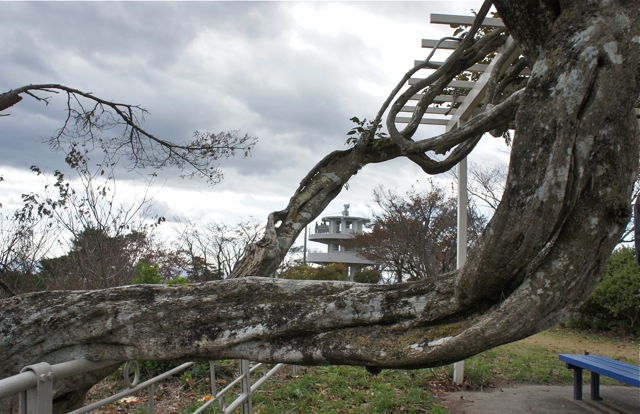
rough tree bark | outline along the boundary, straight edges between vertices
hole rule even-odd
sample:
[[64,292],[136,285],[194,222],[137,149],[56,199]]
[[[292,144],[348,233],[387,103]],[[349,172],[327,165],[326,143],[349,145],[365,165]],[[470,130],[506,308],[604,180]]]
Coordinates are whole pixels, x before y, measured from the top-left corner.
[[[26,364],[43,360],[51,363],[82,357],[94,360],[247,358],[260,361],[306,364],[350,364],[378,368],[414,368],[435,366],[459,360],[498,345],[520,339],[551,326],[562,318],[566,310],[580,303],[597,283],[605,263],[630,216],[629,200],[638,160],[638,124],[631,110],[640,93],[640,17],[634,1],[518,1],[498,0],[496,6],[533,67],[527,87],[494,107],[492,111],[472,119],[464,128],[435,138],[417,140],[414,128],[395,129],[393,105],[390,110],[389,139],[365,133],[352,149],[331,153],[307,175],[285,209],[270,215],[265,237],[253,246],[235,270],[236,279],[183,286],[131,286],[97,291],[36,293],[0,300],[0,377],[15,374]],[[510,122],[517,108],[516,129],[508,180],[502,202],[463,269],[430,280],[386,286],[373,286],[339,282],[308,282],[243,276],[265,275],[273,271],[304,226],[314,219],[364,165],[404,155],[431,173],[453,165],[474,147],[478,135]],[[442,71],[445,81],[454,72],[476,62],[476,56],[494,46],[490,37],[487,43],[471,44],[455,58],[465,61]],[[428,158],[426,150],[451,151],[442,164]]]

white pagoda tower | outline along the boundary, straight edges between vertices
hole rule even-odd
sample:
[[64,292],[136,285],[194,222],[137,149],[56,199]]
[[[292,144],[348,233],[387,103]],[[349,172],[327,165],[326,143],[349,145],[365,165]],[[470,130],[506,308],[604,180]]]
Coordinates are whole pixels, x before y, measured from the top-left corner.
[[374,265],[376,263],[361,256],[355,251],[346,247],[343,243],[358,233],[362,233],[364,225],[370,220],[366,218],[349,216],[349,210],[350,204],[344,204],[345,209],[340,216],[329,216],[323,217],[321,224],[316,223],[314,233],[309,235],[309,241],[319,242],[327,245],[327,253],[313,253],[311,252],[307,254],[307,261],[313,263],[321,264],[340,263],[346,265],[348,270],[348,279],[352,281],[355,274],[366,266]]

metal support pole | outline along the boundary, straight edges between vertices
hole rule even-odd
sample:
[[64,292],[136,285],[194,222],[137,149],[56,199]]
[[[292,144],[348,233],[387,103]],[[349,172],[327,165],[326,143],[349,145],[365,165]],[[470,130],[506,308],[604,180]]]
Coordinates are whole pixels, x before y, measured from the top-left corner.
[[252,412],[251,382],[250,381],[250,369],[248,360],[242,359],[240,362],[242,379],[241,384],[241,391],[242,395],[246,397],[242,405],[242,414],[251,414]]
[[50,364],[42,362],[37,364],[27,366],[22,369],[21,373],[30,371],[36,375],[37,381],[35,387],[30,388],[20,393],[19,404],[20,414],[52,414],[53,388],[53,370]]
[[602,400],[599,393],[600,385],[600,374],[593,372],[591,372],[591,400],[595,401],[599,401]]
[[582,400],[582,384],[583,380],[582,379],[583,377],[582,372],[583,374],[582,368],[574,367],[573,366],[574,374],[574,399],[577,400]]
[[[467,178],[467,160],[465,157],[458,165],[458,195],[457,218],[457,269],[463,268],[467,255],[467,217],[468,201]],[[464,380],[464,361],[459,361],[454,364],[453,382],[457,384],[462,384]]]
[[303,252],[303,265],[306,266],[307,264],[307,248],[308,230],[308,226],[305,226],[304,233]]
[[[217,383],[215,371],[215,361],[209,361],[210,379],[211,397],[215,399],[218,393],[217,388]],[[226,407],[224,401],[224,397],[222,394],[218,400],[220,412],[223,412]]]
[[467,255],[467,213],[468,209],[467,170],[467,160],[465,157],[458,165],[458,195],[457,218],[457,225],[458,229],[457,234],[457,268],[459,269],[464,266]]
[[155,412],[155,398],[154,400],[155,394],[155,386],[156,385],[152,384],[148,387],[148,413],[150,414],[154,414]]

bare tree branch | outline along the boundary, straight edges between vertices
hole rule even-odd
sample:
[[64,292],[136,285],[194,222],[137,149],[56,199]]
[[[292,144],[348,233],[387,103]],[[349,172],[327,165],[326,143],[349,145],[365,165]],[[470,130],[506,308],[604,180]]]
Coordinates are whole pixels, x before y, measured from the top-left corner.
[[[143,167],[161,168],[175,166],[183,171],[183,176],[200,175],[212,183],[220,182],[223,175],[218,166],[218,160],[236,155],[238,152],[247,157],[257,142],[257,138],[241,134],[237,131],[215,133],[195,131],[192,141],[181,144],[160,138],[144,129],[140,126],[148,112],[140,106],[106,100],[84,91],[58,84],[39,84],[23,86],[0,94],[0,112],[20,101],[20,95],[25,94],[45,103],[49,104],[50,98],[41,96],[36,92],[57,93],[62,92],[67,94],[67,115],[62,127],[48,142],[53,148],[60,149],[65,146],[64,139],[90,141],[112,153],[124,152],[131,162],[130,168]],[[106,129],[123,128],[120,138],[104,139],[98,134]]]

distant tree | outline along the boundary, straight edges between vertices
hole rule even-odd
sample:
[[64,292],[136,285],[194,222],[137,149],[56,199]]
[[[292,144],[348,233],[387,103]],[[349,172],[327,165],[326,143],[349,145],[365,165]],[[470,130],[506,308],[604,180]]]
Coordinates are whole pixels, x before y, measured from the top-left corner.
[[333,263],[317,267],[314,277],[309,280],[331,280],[346,281],[348,280],[347,273],[347,268],[345,264],[339,263]]
[[307,280],[314,280],[316,269],[315,267],[308,265],[298,265],[289,267],[283,271],[278,274],[278,278],[286,279]]
[[[423,191],[412,190],[403,195],[381,188],[374,189],[374,199],[376,206],[374,210],[371,231],[357,235],[350,241],[349,246],[356,249],[364,256],[379,263],[384,269],[395,275],[396,281],[415,280],[432,277],[455,269],[457,222],[457,200],[448,194],[444,188],[431,185],[431,189]],[[472,205],[468,212],[468,238],[470,246],[477,239],[486,221]]]
[[[93,169],[90,165],[89,150],[83,145],[75,145],[66,160],[77,178],[76,182],[69,181],[63,172],[56,170],[51,177],[35,165],[30,168],[44,180],[43,192],[23,193],[23,206],[10,217],[2,216],[0,236],[0,280],[6,285],[4,289],[14,293],[46,288],[71,289],[103,288],[130,283],[133,266],[140,257],[151,254],[152,232],[155,226],[164,219],[158,217],[154,223],[146,222],[143,216],[149,216],[150,201],[145,196],[142,200],[125,205],[117,202],[115,191],[114,163],[107,156]],[[56,257],[55,252],[66,251],[63,255]]]
[[0,296],[12,296],[16,294],[29,292],[35,290],[34,277],[37,272],[40,259],[46,256],[57,244],[58,231],[47,224],[45,219],[36,216],[21,220],[14,216],[6,216],[0,212]]
[[471,198],[475,198],[483,205],[490,208],[492,212],[496,210],[500,202],[505,186],[507,175],[507,170],[508,166],[505,164],[497,164],[493,165],[489,164],[472,163],[469,167],[468,191]]
[[217,264],[208,262],[206,258],[196,255],[185,256],[182,250],[182,260],[184,272],[188,275],[188,279],[194,282],[201,282],[215,280],[221,280],[225,278],[222,270],[215,265]]
[[41,269],[38,273],[36,287],[43,289],[84,289],[112,287],[130,283],[133,276],[133,269],[136,262],[146,256],[153,255],[153,232],[155,227],[165,219],[158,217],[151,223],[144,217],[150,217],[152,204],[146,194],[141,200],[128,200],[129,204],[119,203],[116,197],[115,163],[106,153],[101,162],[92,167],[89,148],[84,144],[75,144],[65,160],[77,178],[77,182],[70,181],[62,171],[56,170],[53,174],[53,181],[46,181],[48,175],[36,166],[31,166],[34,172],[45,179],[44,193],[31,192],[23,195],[23,207],[14,214],[15,225],[23,228],[29,224],[42,222],[38,230],[44,229],[45,234],[54,233],[57,237],[57,250],[67,251],[59,257],[50,257],[51,252],[38,258]]
[[151,255],[149,241],[144,233],[133,232],[122,235],[110,236],[102,230],[87,228],[73,238],[69,252],[62,256],[51,258],[45,258],[40,261],[40,270],[36,276],[36,285],[39,289],[94,289],[120,286],[130,284],[136,275],[136,263],[142,258]]
[[581,315],[580,323],[587,327],[613,328],[617,325],[627,332],[640,333],[640,271],[632,248],[621,248],[614,251],[609,259],[602,280],[593,291],[579,310]]
[[249,219],[232,226],[222,223],[211,222],[207,223],[198,223],[188,222],[181,227],[175,249],[180,258],[182,270],[193,281],[204,281],[225,279],[231,274],[236,263],[244,254],[247,246],[261,238],[262,224],[254,219]]

